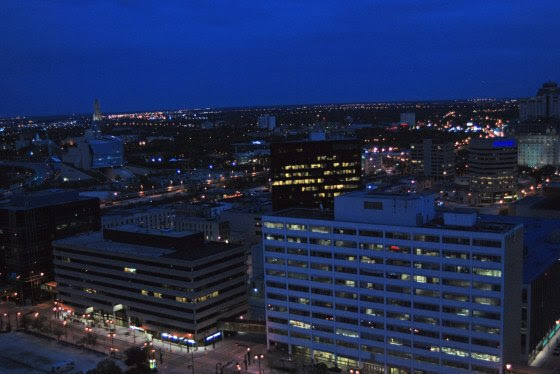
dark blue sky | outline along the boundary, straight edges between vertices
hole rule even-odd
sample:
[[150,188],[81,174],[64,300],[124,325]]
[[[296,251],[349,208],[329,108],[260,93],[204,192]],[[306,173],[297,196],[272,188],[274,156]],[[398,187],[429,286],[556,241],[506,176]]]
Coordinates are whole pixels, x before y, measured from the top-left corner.
[[210,1],[206,0],[154,1],[18,0],[2,2],[0,16],[0,116],[91,112],[94,97],[100,98],[103,111],[331,102],[422,100],[443,98],[512,97],[532,95],[544,80],[560,80],[560,0],[370,0],[288,0],[262,1],[252,0]]

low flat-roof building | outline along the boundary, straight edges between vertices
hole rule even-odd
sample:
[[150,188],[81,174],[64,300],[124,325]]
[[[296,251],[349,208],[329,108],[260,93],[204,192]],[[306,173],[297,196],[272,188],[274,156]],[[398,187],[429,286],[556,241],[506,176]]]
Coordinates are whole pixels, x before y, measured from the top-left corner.
[[163,337],[177,336],[176,342],[193,343],[215,335],[217,320],[238,317],[248,312],[247,291],[246,252],[242,246],[213,242],[205,242],[202,233],[149,229],[128,225],[95,233],[69,238],[55,242],[55,271],[60,301],[80,314],[88,313],[96,320],[114,319],[119,326],[133,324],[154,335]]

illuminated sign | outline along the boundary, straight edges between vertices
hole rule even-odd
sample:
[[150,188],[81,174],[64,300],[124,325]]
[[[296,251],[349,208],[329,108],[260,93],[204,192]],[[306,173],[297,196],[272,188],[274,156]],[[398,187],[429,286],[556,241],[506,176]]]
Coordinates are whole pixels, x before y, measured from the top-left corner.
[[206,338],[206,339],[204,340],[209,341],[218,337],[221,335],[221,332],[216,332],[218,333],[214,333],[214,334],[207,337]]
[[495,140],[492,145],[494,148],[507,147],[513,147],[516,145],[515,140]]

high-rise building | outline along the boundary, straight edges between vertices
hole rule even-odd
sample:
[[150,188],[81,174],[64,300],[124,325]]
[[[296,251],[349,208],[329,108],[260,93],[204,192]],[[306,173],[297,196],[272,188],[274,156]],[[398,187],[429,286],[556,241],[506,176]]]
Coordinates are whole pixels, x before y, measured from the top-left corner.
[[217,326],[218,320],[239,317],[246,314],[248,309],[247,299],[248,295],[247,283],[246,252],[243,246],[216,242],[205,242],[202,233],[141,228],[132,224],[99,232],[71,237],[53,243],[56,280],[58,284],[58,298],[64,307],[79,315],[88,314],[96,321],[114,320],[117,325],[126,326],[133,325],[140,330],[164,340],[171,339],[176,343],[186,345],[206,343],[220,335]]
[[543,84],[541,88],[538,91],[536,96],[519,100],[519,116],[521,121],[533,120],[541,118],[555,118],[560,119],[560,89],[557,83],[553,82],[548,82]]
[[400,123],[406,123],[411,128],[415,126],[416,126],[416,113],[414,112],[409,112],[405,113],[401,113],[400,116]]
[[525,134],[517,136],[518,146],[518,164],[523,166],[534,167],[541,167],[547,165],[560,166],[560,135],[550,133],[548,134]]
[[503,138],[493,138],[489,139],[472,139],[469,145],[469,157],[468,172],[471,178],[470,187],[475,198],[476,204],[490,204],[502,202],[510,202],[515,197],[517,190],[517,180],[516,175],[518,156],[517,142],[513,139]]
[[411,145],[411,149],[410,156],[412,173],[416,175],[422,175],[437,181],[452,180],[455,176],[455,159],[454,146],[453,142],[436,139],[424,139],[422,143],[416,143]]
[[78,192],[48,190],[39,192],[15,196],[7,204],[0,206],[0,254],[3,261],[2,275],[1,279],[12,286],[19,302],[36,302],[40,299],[41,291],[40,286],[52,279],[52,241],[88,231],[99,230],[100,226],[100,211],[98,198],[79,197]]
[[451,211],[436,216],[433,195],[390,194],[356,191],[335,198],[335,213],[294,208],[263,217],[263,238],[267,315],[267,344],[308,361],[371,373],[504,373],[506,364],[515,364],[520,360],[521,320],[521,293],[523,277],[523,227],[519,224],[480,222],[475,212]]
[[363,163],[362,168],[366,176],[370,175],[374,175],[382,170],[382,154],[376,150],[371,152],[366,152],[362,155],[362,159]]
[[266,129],[272,131],[276,126],[276,117],[272,115],[265,114],[258,117],[258,127],[261,129]]
[[355,140],[341,140],[333,141],[324,140],[320,141],[303,141],[276,143],[271,143],[271,160],[272,194],[273,210],[296,206],[332,208],[333,204],[333,198],[343,193],[361,188],[361,151],[359,142]]

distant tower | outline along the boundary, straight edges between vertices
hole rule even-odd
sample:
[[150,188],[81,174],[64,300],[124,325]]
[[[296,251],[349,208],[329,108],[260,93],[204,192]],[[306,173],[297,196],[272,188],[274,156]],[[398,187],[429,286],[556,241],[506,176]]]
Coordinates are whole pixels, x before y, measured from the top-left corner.
[[98,122],[102,120],[102,116],[100,108],[99,100],[96,98],[94,101],[94,107],[93,120],[94,122]]
[[97,97],[94,101],[94,110],[92,124],[91,122],[90,129],[92,131],[86,134],[86,138],[100,138],[101,136],[101,129],[102,115],[100,109],[100,105],[98,100]]

